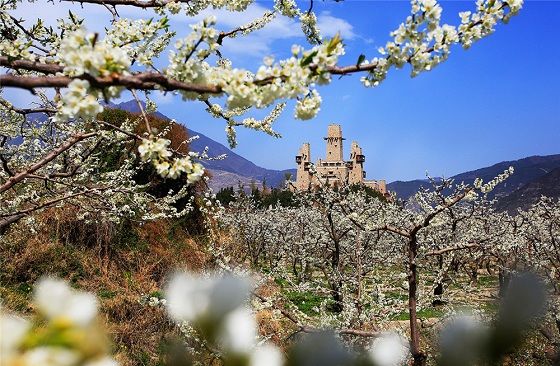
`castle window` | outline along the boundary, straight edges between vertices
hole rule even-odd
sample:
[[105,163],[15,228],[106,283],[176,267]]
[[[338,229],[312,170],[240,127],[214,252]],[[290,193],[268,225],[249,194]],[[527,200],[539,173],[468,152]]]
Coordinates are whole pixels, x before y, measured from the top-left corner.
[[296,163],[299,164],[302,162],[302,156],[296,156]]
[[362,163],[365,162],[365,156],[363,155],[356,155],[356,160],[358,163]]

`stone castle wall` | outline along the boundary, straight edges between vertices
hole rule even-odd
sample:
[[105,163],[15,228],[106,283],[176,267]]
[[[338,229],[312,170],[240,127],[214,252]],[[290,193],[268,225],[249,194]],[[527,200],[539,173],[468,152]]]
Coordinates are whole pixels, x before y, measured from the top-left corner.
[[343,140],[341,125],[331,124],[328,128],[326,140],[326,155],[325,159],[318,159],[315,168],[316,174],[312,174],[311,167],[311,148],[309,143],[304,143],[301,147],[296,157],[297,169],[296,181],[294,185],[295,189],[299,191],[316,188],[322,184],[327,184],[331,186],[350,184],[362,184],[378,191],[383,194],[387,194],[386,184],[384,180],[365,180],[366,175],[363,166],[365,159],[361,148],[355,140],[351,146],[350,160],[345,161],[343,157]]

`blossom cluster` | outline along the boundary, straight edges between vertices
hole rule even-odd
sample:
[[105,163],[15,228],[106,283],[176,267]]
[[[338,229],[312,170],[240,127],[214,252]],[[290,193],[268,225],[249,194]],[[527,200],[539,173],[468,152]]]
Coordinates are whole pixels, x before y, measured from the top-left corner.
[[195,1],[188,1],[185,5],[185,10],[187,15],[195,15],[199,13],[203,10],[209,7],[216,9],[225,9],[229,11],[234,11],[238,12],[241,11],[246,10],[249,5],[255,1],[253,0],[197,0]]
[[197,329],[211,345],[217,346],[225,359],[248,359],[247,365],[261,365],[280,366],[282,362],[281,351],[271,344],[258,344],[257,324],[253,315],[247,304],[249,293],[251,287],[247,279],[229,276],[211,276],[207,277],[184,273],[180,273],[173,277],[168,286],[166,292],[169,315],[179,324],[185,322]]
[[316,90],[312,90],[310,94],[304,97],[296,102],[295,113],[295,117],[302,120],[307,120],[315,117],[319,111],[322,100],[321,96],[319,94]]
[[[272,11],[266,11],[262,16],[254,20],[249,23],[239,27],[243,35],[246,35],[257,30],[261,29],[273,20],[275,19],[276,13]],[[230,37],[234,38],[239,32],[232,32]]]
[[51,278],[44,278],[35,286],[34,303],[39,313],[37,319],[31,322],[22,318],[0,311],[0,351],[2,355],[0,359],[0,366],[20,366],[49,365],[72,366],[116,366],[117,362],[110,357],[108,345],[96,322],[97,308],[97,301],[92,294],[71,289],[64,281]]
[[[192,31],[186,38],[179,40],[175,43],[175,51],[170,52],[169,57],[169,64],[165,71],[165,75],[181,81],[204,85],[213,83],[208,74],[211,70],[210,66],[205,60],[210,54],[215,53],[219,46],[217,42],[219,33],[216,29],[212,27],[216,22],[216,16],[209,16],[199,23],[190,25]],[[181,91],[181,95],[186,99],[196,99],[200,97],[199,93]],[[204,43],[208,46],[204,48],[199,47]]]
[[29,42],[24,39],[20,38],[12,40],[5,38],[0,41],[0,55],[8,57],[12,59],[23,59],[30,60],[34,58],[33,54],[29,50]]
[[[126,74],[131,64],[131,59],[123,48],[116,46],[107,38],[103,40],[97,40],[97,34],[87,32],[82,28],[78,28],[63,38],[60,43],[57,57],[64,66],[64,73],[70,76],[79,77],[85,74],[96,77],[112,76],[116,74]],[[58,112],[55,118],[56,121],[65,121],[75,118],[91,119],[104,110],[97,100],[101,96],[108,98],[117,97],[120,93],[121,88],[115,87],[109,87],[102,91],[91,87],[87,80],[74,79],[68,86],[68,90],[59,101],[57,105]]]
[[298,6],[295,0],[275,0],[274,9],[283,15],[292,18],[298,17],[300,21],[302,31],[310,43],[321,43],[322,39],[319,28],[317,26],[317,18],[315,13],[310,10],[301,11]]
[[[452,44],[460,44],[465,48],[470,47],[474,41],[478,40],[492,33],[498,22],[506,22],[519,11],[522,5],[523,0],[509,1],[496,1],[476,0],[477,11],[473,13],[469,11],[459,13],[462,22],[458,27],[447,24],[441,24],[442,7],[435,0],[411,0],[411,15],[390,35],[394,38],[378,50],[383,56],[363,61],[362,66],[371,64],[374,66],[369,73],[360,79],[365,86],[377,86],[385,79],[389,69],[393,67],[400,68],[408,63],[412,66],[411,75],[415,76],[424,71],[428,71],[447,59],[450,53]],[[509,7],[509,11],[505,10]]]
[[514,169],[511,165],[510,167],[496,177],[490,181],[484,184],[481,178],[475,179],[474,183],[474,187],[479,190],[483,193],[488,193],[492,191],[496,186],[502,183],[514,173]]
[[169,147],[170,141],[163,138],[157,138],[153,139],[143,139],[138,149],[142,161],[151,161],[158,174],[165,178],[175,179],[185,173],[189,184],[197,182],[204,175],[204,167],[199,162],[193,162],[189,155],[177,158],[172,158],[173,154]]
[[[156,21],[152,19],[138,19],[134,20],[128,19],[119,19],[112,23],[112,27],[107,32],[107,37],[106,41],[115,47],[125,51],[131,60],[135,60],[144,65],[149,66],[153,65],[154,58],[158,57],[168,45],[174,33],[169,30],[169,25],[168,18],[164,17]],[[164,34],[157,34],[162,30]]]
[[96,93],[92,93],[89,82],[87,80],[75,79],[68,85],[68,90],[62,97],[58,105],[58,111],[55,119],[58,121],[66,121],[75,118],[81,118],[85,120],[89,120],[94,119],[97,115],[103,111],[103,107],[99,103],[96,97]]
[[[260,66],[257,72],[254,76],[244,70],[226,69],[216,80],[228,96],[227,103],[229,108],[245,108],[253,105],[259,108],[267,107],[277,99],[286,98],[295,98],[301,95],[308,95],[311,83],[325,84],[330,82],[330,75],[327,70],[336,64],[338,57],[345,54],[340,38],[336,37],[323,44],[303,52],[300,47],[294,45],[292,57],[275,63],[272,59],[265,60],[265,64]],[[317,102],[314,107],[318,108]]]
[[255,130],[262,131],[274,137],[280,137],[280,134],[276,132],[272,129],[272,125],[278,118],[282,112],[285,107],[286,103],[280,103],[271,110],[270,114],[261,120],[257,120],[251,117],[247,118],[242,121],[242,125]]
[[61,62],[64,66],[64,73],[70,76],[79,76],[85,74],[104,77],[113,74],[122,74],[127,72],[131,64],[131,60],[125,51],[119,47],[116,47],[106,40],[98,40],[96,33],[88,33],[82,28],[68,34],[62,39],[58,52],[58,56]]

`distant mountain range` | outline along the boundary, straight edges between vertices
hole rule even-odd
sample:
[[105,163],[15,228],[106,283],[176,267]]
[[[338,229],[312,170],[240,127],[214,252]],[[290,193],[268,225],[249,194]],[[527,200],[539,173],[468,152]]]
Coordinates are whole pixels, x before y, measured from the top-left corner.
[[537,201],[542,196],[556,198],[560,198],[560,168],[557,168],[537,178],[528,183],[499,200],[497,204],[497,209],[501,211],[507,211],[511,213],[516,213],[517,208],[526,209],[533,203]]
[[[458,174],[452,177],[456,183],[464,182],[471,185],[476,178],[480,178],[487,183],[512,165],[515,170],[514,174],[493,190],[489,196],[498,200],[497,209],[513,212],[519,207],[525,208],[537,200],[542,195],[556,198],[560,197],[560,154],[545,156],[534,156],[512,161],[504,161],[491,166]],[[290,173],[295,180],[296,169],[278,170],[272,170],[258,166],[247,159],[237,154],[225,146],[198,132],[188,129],[189,136],[199,135],[199,139],[192,142],[190,147],[195,151],[202,151],[207,145],[211,156],[226,154],[227,158],[223,160],[204,161],[203,163],[212,175],[210,186],[215,189],[232,186],[236,187],[240,184],[247,187],[253,182],[260,187],[265,180],[268,187],[280,187],[285,180],[286,173]],[[423,187],[429,189],[432,187],[428,180],[393,181],[387,185],[389,190],[395,192],[400,199],[406,200]],[[140,112],[136,101],[129,101],[123,103],[110,106],[132,112]],[[166,116],[156,111],[155,116],[169,120]]]
[[[504,183],[500,184],[488,195],[498,200],[497,209],[514,212],[517,207],[525,208],[538,199],[542,195],[555,198],[560,197],[560,154],[545,156],[534,156],[512,161],[501,162],[491,166],[459,174],[451,177],[457,183],[463,182],[472,184],[475,178],[481,178],[485,183],[500,174],[510,166],[514,167],[514,174],[507,179]],[[388,189],[396,193],[400,199],[406,200],[421,188],[432,188],[428,180],[413,180],[411,181],[397,181],[388,184]]]
[[[210,156],[215,156],[226,154],[227,158],[223,160],[218,160],[202,161],[203,165],[211,172],[212,176],[210,181],[210,185],[213,189],[217,190],[223,187],[227,187],[232,186],[236,187],[240,184],[246,187],[250,185],[252,181],[259,187],[265,182],[268,187],[279,187],[284,183],[286,173],[290,173],[294,179],[296,169],[278,170],[267,169],[257,165],[245,158],[237,154],[225,146],[198,132],[187,128],[189,136],[199,136],[199,138],[191,142],[190,146],[193,151],[203,151],[205,147],[210,148],[208,152]],[[110,104],[111,107],[133,112],[140,112],[137,102],[133,100],[117,104]],[[156,111],[153,115],[166,120],[170,120],[170,118]]]

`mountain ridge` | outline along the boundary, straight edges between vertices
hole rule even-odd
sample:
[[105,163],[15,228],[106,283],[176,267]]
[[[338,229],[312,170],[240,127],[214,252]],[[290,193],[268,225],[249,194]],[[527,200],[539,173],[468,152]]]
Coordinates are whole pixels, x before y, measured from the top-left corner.
[[[476,178],[481,178],[484,182],[488,182],[511,166],[514,167],[514,172],[504,183],[500,184],[489,194],[489,198],[496,198],[498,202],[496,208],[502,210],[515,211],[517,207],[527,207],[542,195],[553,197],[560,197],[560,154],[546,155],[535,155],[516,160],[504,161],[485,167],[457,174],[451,177],[456,183],[465,183],[472,184]],[[431,188],[431,184],[426,180],[412,180],[410,181],[396,181],[388,184],[388,189],[396,193],[400,199],[406,200],[421,188]]]
[[[498,202],[497,209],[511,211],[519,207],[525,207],[540,197],[539,194],[550,195],[560,198],[560,188],[555,190],[555,186],[560,187],[560,154],[540,156],[536,155],[514,160],[503,161],[484,167],[457,174],[451,177],[457,184],[463,182],[471,185],[476,178],[480,178],[486,183],[513,166],[515,171],[504,183],[500,184],[488,195],[490,199],[496,198]],[[265,182],[270,187],[278,187],[283,184],[287,173],[295,177],[296,169],[276,170],[263,168],[234,152],[227,147],[203,134],[187,128],[189,136],[199,135],[198,139],[192,141],[190,145],[194,151],[202,151],[208,146],[210,156],[216,156],[226,154],[227,158],[223,160],[213,160],[201,162],[213,174],[209,185],[215,189],[232,186],[240,185],[247,187],[252,184],[260,186]],[[416,179],[408,181],[394,181],[387,185],[389,190],[395,192],[398,198],[406,200],[422,188],[431,189],[431,184],[428,179]],[[112,104],[109,106],[132,112],[140,112],[137,101],[132,100],[118,104]],[[155,112],[154,115],[165,120],[172,119],[159,112]],[[437,181],[442,178],[433,178]]]
[[500,211],[506,211],[513,215],[516,212],[518,208],[527,209],[534,203],[544,196],[552,198],[560,198],[560,168],[557,168],[526,184],[498,201],[496,207]]
[[[209,183],[213,189],[218,189],[234,185],[239,182],[246,187],[253,179],[255,184],[262,185],[264,181],[270,187],[279,187],[285,182],[285,174],[289,173],[295,175],[295,169],[276,170],[264,168],[257,165],[218,142],[199,132],[192,130],[185,126],[188,132],[189,136],[199,136],[199,138],[192,141],[189,145],[193,151],[202,151],[208,146],[210,156],[218,156],[226,153],[227,158],[223,160],[206,160],[201,163],[214,174]],[[120,109],[135,113],[141,112],[135,99],[117,104],[111,104],[110,107]],[[172,120],[164,114],[156,111],[154,115],[165,120]]]

